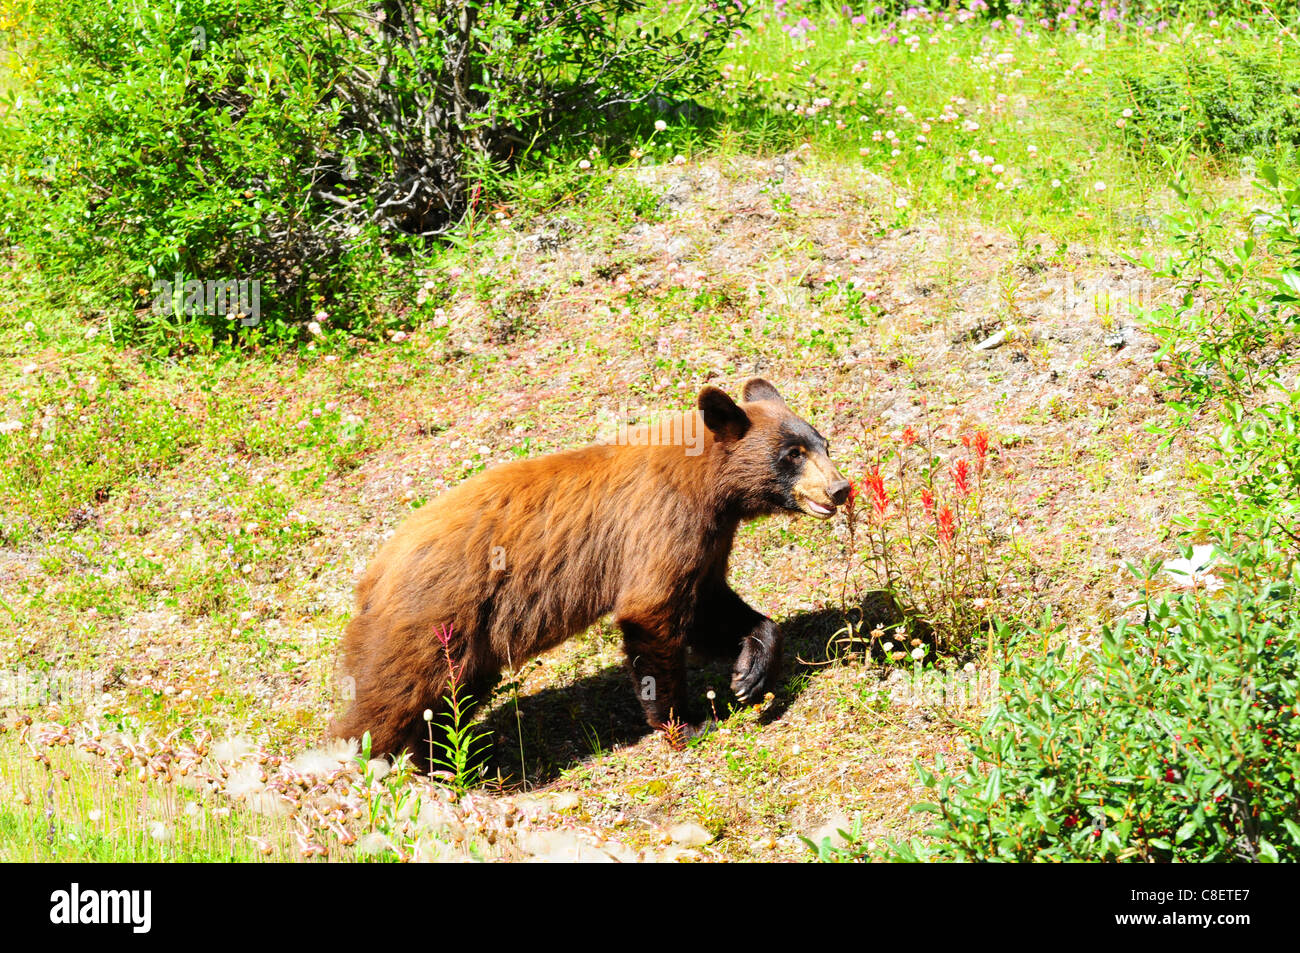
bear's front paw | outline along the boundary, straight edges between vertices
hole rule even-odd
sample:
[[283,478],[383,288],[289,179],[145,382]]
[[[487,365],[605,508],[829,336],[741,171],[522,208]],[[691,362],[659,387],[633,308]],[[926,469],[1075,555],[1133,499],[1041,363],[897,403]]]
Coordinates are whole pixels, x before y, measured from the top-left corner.
[[745,704],[754,704],[761,700],[764,689],[775,680],[780,662],[781,637],[778,627],[770,620],[765,620],[743,639],[739,655],[733,668],[731,687],[738,699]]

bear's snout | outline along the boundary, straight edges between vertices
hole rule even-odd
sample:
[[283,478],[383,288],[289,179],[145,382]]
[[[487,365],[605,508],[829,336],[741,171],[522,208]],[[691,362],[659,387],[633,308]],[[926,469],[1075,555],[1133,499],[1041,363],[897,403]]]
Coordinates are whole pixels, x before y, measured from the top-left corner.
[[850,482],[841,476],[829,484],[828,489],[828,493],[834,505],[839,506],[843,505],[847,502],[851,486]]

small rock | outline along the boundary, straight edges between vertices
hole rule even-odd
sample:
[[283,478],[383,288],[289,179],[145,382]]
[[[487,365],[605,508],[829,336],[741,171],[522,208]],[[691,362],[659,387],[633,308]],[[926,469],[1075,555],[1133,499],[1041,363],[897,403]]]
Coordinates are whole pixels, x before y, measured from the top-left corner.
[[664,249],[668,257],[675,261],[680,261],[687,257],[691,252],[693,248],[693,244],[690,239],[685,236],[680,235],[674,237],[667,242]]
[[837,813],[830,817],[827,822],[813,832],[809,838],[814,844],[819,846],[828,839],[832,847],[844,847],[848,842],[841,832],[851,830],[853,825],[851,820],[844,815]]
[[974,350],[983,351],[995,349],[1008,342],[1020,340],[1033,340],[1037,338],[1037,333],[1016,325],[1010,325],[995,333],[974,346]]
[[705,845],[713,840],[713,835],[701,825],[693,822],[684,822],[672,826],[668,832],[673,842],[686,847],[696,847]]
[[1133,328],[1129,326],[1123,326],[1105,334],[1103,337],[1103,343],[1107,346],[1117,350],[1121,349],[1132,342],[1135,333]]
[[595,863],[609,863],[615,860],[609,854],[589,844],[584,843],[575,835],[566,831],[539,831],[522,835],[518,841],[519,847],[538,861],[568,863],[574,862]]
[[688,847],[673,845],[662,851],[654,858],[654,862],[661,863],[674,863],[699,860],[699,853]]
[[999,347],[1006,343],[1009,338],[1009,329],[1002,329],[974,346],[974,350],[991,350]]
[[573,809],[579,806],[580,800],[579,796],[573,792],[557,792],[550,797],[552,811],[560,812]]

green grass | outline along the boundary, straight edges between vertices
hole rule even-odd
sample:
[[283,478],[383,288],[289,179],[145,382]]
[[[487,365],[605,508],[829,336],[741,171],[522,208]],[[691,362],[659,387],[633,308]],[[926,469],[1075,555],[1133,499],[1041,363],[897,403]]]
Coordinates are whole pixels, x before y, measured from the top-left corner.
[[[1022,237],[1048,232],[1061,241],[1134,242],[1149,234],[1164,206],[1169,177],[1178,169],[1206,189],[1259,158],[1295,167],[1294,124],[1277,98],[1255,93],[1256,77],[1265,75],[1287,87],[1300,81],[1300,70],[1286,43],[1266,20],[1244,28],[1186,19],[1151,37],[1134,28],[1101,30],[1093,20],[1073,34],[989,29],[989,21],[978,17],[963,23],[918,20],[897,33],[918,38],[916,45],[880,41],[883,18],[856,27],[829,5],[788,3],[784,21],[763,12],[752,31],[736,42],[724,66],[726,80],[706,104],[716,110],[707,125],[666,116],[667,129],[638,139],[604,141],[592,173],[604,162],[666,163],[678,155],[771,153],[811,142],[819,152],[888,182],[886,224],[906,224],[921,215],[961,215],[1009,228]],[[807,15],[817,28],[797,39],[779,29]],[[787,208],[788,196],[775,186],[770,195],[775,211]],[[1244,123],[1252,127],[1235,138],[1216,129]]]
[[11,738],[0,738],[0,788],[4,793],[0,816],[0,862],[104,862],[108,863],[285,861],[296,858],[291,831],[282,820],[232,808],[216,799],[200,797],[167,784],[146,784],[117,777],[100,767],[55,751],[48,767],[17,748]]

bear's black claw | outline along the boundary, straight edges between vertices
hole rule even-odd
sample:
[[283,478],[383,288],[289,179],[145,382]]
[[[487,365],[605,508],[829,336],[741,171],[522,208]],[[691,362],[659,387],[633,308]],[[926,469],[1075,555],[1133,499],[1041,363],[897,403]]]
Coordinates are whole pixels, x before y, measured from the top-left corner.
[[774,624],[768,620],[755,631],[745,638],[733,670],[731,685],[733,692],[743,704],[754,704],[760,700],[765,686],[775,669],[780,643],[779,635]]

